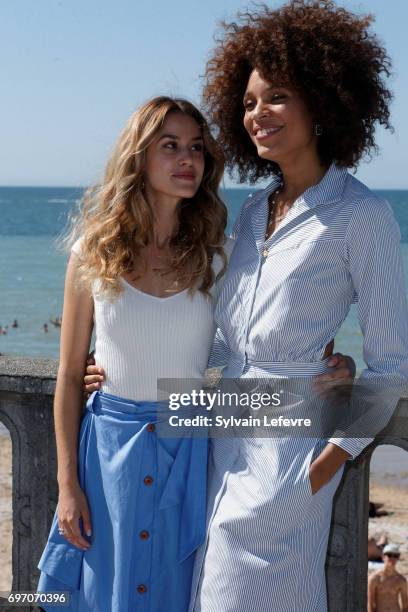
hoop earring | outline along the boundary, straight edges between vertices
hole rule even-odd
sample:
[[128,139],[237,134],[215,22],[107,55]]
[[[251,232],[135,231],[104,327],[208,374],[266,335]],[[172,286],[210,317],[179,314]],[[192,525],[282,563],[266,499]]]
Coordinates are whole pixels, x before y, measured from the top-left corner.
[[314,131],[316,136],[321,136],[323,133],[323,127],[319,124],[315,124]]

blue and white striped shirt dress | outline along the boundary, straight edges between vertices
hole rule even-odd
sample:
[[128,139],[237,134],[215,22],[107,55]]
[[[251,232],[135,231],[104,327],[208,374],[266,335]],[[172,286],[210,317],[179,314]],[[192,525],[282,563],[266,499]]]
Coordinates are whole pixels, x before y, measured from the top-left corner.
[[[227,378],[311,377],[328,369],[323,356],[327,344],[334,338],[345,319],[352,303],[358,303],[358,317],[364,340],[364,359],[367,366],[361,376],[360,381],[392,380],[397,386],[408,379],[408,309],[399,246],[400,234],[390,206],[342,168],[332,164],[320,183],[306,190],[295,202],[281,224],[269,238],[265,240],[268,211],[268,196],[279,186],[277,175],[266,189],[247,199],[242,208],[234,230],[235,245],[216,308],[217,332],[210,365],[226,365],[222,375]],[[343,472],[343,466],[328,483],[312,494],[309,475],[309,465],[331,440],[355,458],[373,438],[363,431],[361,436],[323,438],[303,437],[212,439],[209,463],[209,492],[206,541],[196,555],[190,611],[202,612],[327,612],[324,568],[330,524],[333,497]],[[386,425],[396,407],[397,395],[390,396],[376,423],[377,430]]]

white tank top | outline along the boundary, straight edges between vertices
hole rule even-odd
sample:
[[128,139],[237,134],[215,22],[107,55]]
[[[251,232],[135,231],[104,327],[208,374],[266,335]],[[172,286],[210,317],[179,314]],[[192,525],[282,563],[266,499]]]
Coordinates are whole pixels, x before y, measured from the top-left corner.
[[[105,370],[106,379],[102,386],[104,392],[135,401],[158,401],[158,379],[203,379],[215,331],[213,313],[222,278],[210,289],[212,300],[197,291],[190,297],[186,290],[165,298],[154,297],[137,289],[122,278],[120,280],[124,290],[117,298],[111,300],[93,291],[94,306],[95,358],[96,364]],[[213,266],[216,275],[222,267],[222,259],[215,255]],[[81,238],[72,246],[72,250],[78,257],[81,253]],[[226,240],[225,251],[228,259],[234,243],[230,238]]]

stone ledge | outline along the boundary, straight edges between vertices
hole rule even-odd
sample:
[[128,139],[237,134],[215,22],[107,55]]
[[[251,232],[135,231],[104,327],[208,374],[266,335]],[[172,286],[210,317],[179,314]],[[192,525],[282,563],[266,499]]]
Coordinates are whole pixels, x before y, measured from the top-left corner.
[[7,391],[23,393],[41,393],[45,395],[53,395],[55,391],[55,386],[58,367],[58,360],[52,359],[21,357],[6,355],[0,356],[0,391]]

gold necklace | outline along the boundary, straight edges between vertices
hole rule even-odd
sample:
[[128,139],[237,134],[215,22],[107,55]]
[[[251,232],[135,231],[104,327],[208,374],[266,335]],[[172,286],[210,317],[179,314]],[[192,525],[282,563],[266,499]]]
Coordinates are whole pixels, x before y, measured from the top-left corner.
[[268,219],[266,231],[265,236],[265,240],[267,240],[269,236],[269,230],[272,223],[277,223],[285,217],[287,211],[282,214],[278,216],[273,216],[272,212],[275,207],[279,193],[282,191],[283,185],[281,184],[275,191],[272,200],[268,204]]
[[[168,262],[169,256],[168,245],[171,239],[167,238],[163,243],[159,244],[154,241],[148,246],[148,259],[149,257],[152,272],[157,273],[161,273],[168,270]],[[167,263],[164,263],[164,260],[167,260]]]

